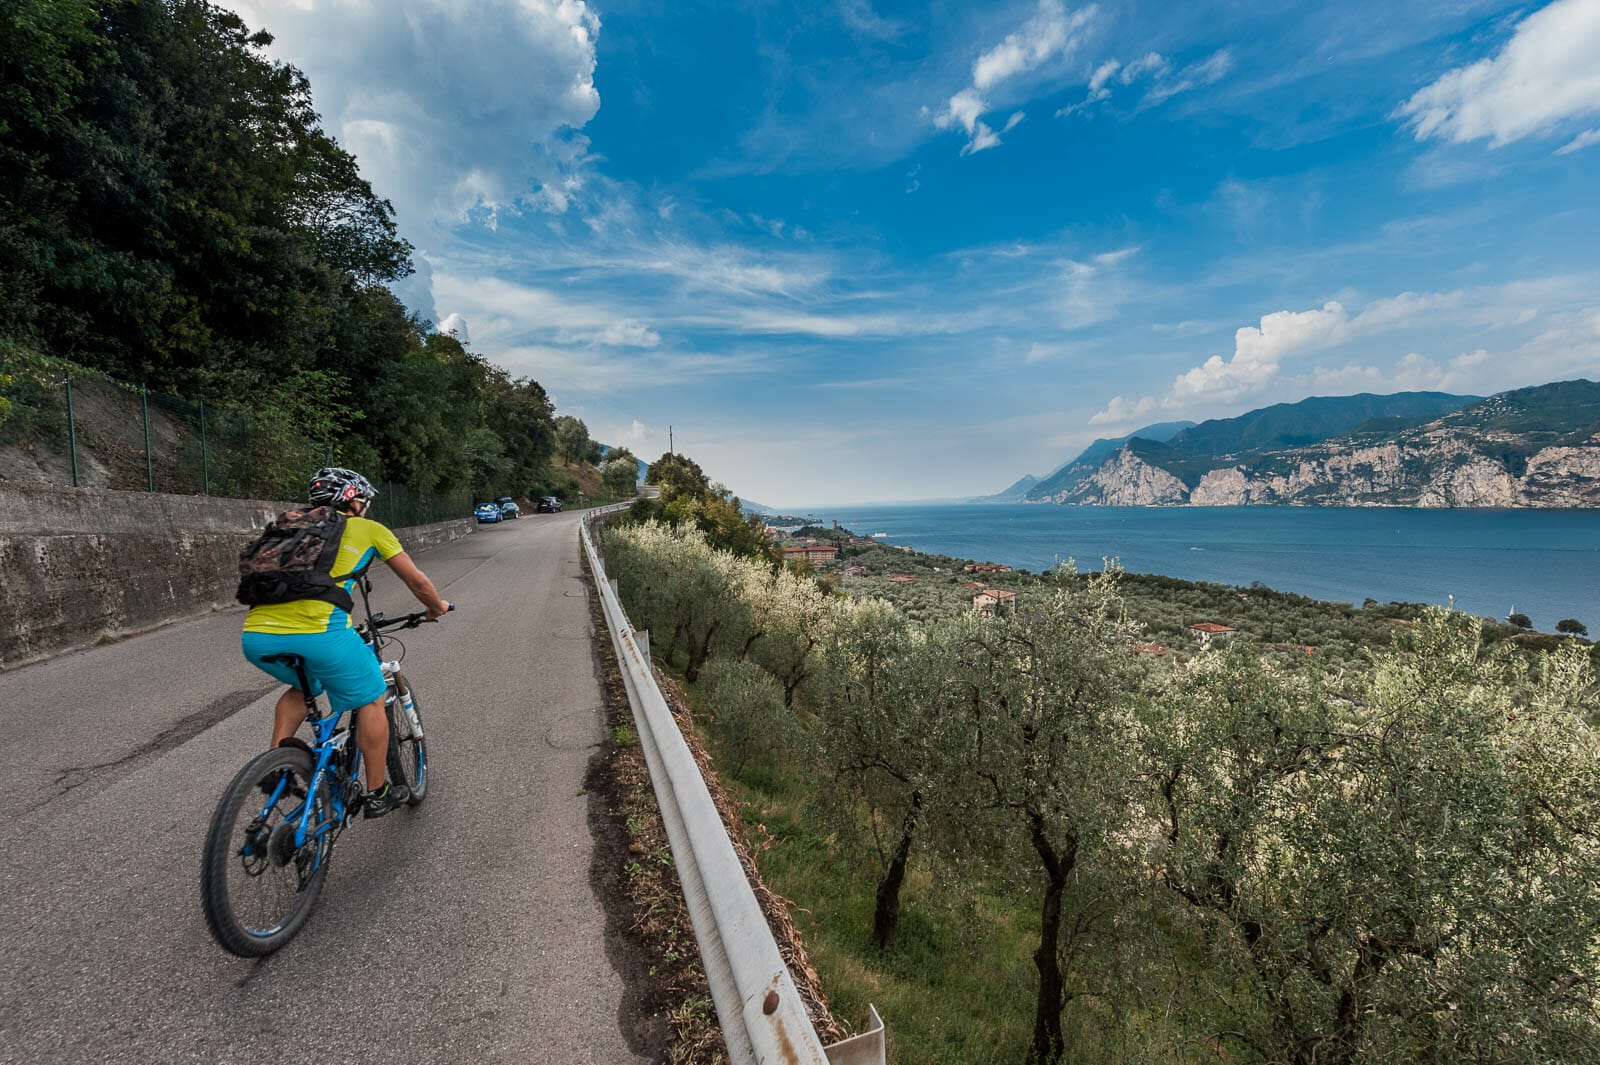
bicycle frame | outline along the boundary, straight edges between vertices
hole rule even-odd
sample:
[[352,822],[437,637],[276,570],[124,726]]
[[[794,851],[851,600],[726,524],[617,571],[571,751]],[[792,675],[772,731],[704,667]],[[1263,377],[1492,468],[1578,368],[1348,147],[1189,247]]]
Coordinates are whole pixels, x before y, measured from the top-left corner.
[[[360,780],[362,758],[359,748],[351,746],[355,725],[341,731],[339,724],[345,712],[321,714],[302,660],[297,654],[270,657],[293,666],[307,705],[308,717],[316,739],[311,748],[316,762],[305,799],[286,816],[285,820],[297,819],[294,841],[295,849],[343,828],[353,816],[354,806],[348,802],[349,785]],[[372,613],[370,602],[370,582],[365,569],[350,574],[361,594],[366,621],[358,630],[377,658],[386,681],[391,684],[398,663],[387,663],[382,660],[384,617]],[[331,773],[335,786],[328,788],[332,803],[332,818],[312,826],[311,820],[319,787]],[[387,628],[414,627],[426,617],[419,611],[387,623]],[[280,780],[262,810],[262,816],[272,809],[282,796],[287,780]],[[349,763],[344,766],[335,765],[335,759],[348,749]],[[313,870],[322,862],[323,855],[319,850]]]

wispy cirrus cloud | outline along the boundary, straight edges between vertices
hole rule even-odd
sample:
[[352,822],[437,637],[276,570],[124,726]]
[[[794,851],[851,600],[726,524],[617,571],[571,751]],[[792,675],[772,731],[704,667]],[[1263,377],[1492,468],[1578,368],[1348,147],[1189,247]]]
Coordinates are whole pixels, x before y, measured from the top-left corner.
[[1565,145],[1557,150],[1554,154],[1558,156],[1563,156],[1600,143],[1600,128],[1595,128],[1578,135]]
[[1057,117],[1065,117],[1111,100],[1118,87],[1137,88],[1140,93],[1137,108],[1152,107],[1176,96],[1220,81],[1234,70],[1235,62],[1231,49],[1223,48],[1194,63],[1177,67],[1166,55],[1153,51],[1124,64],[1115,59],[1104,61],[1095,68],[1089,79],[1086,96],[1081,102],[1058,109]]
[[1395,111],[1419,141],[1434,139],[1459,144],[1486,138],[1494,149],[1525,138],[1550,133],[1570,119],[1600,113],[1600,5],[1591,0],[1557,0],[1519,22],[1510,40],[1497,54],[1448,72],[1413,95]]
[[971,154],[999,146],[1001,135],[1018,125],[1026,113],[1015,111],[998,133],[982,117],[992,108],[991,99],[1009,82],[1072,54],[1081,45],[1098,12],[1093,5],[1069,12],[1060,0],[1040,0],[1034,15],[1019,29],[1009,34],[998,44],[981,53],[973,63],[970,85],[951,96],[934,116],[934,125],[940,129],[961,129],[969,138],[961,154]]
[[869,0],[839,0],[838,8],[841,20],[854,34],[880,41],[896,41],[906,33],[906,25],[901,21],[880,16],[873,8]]

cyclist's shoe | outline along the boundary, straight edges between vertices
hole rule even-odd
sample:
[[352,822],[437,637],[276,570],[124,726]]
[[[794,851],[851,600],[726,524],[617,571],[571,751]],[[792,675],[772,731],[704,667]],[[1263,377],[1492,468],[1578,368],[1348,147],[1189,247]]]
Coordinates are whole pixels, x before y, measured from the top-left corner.
[[369,819],[382,817],[392,810],[407,803],[410,798],[410,791],[406,785],[388,781],[381,789],[364,793],[364,816]]

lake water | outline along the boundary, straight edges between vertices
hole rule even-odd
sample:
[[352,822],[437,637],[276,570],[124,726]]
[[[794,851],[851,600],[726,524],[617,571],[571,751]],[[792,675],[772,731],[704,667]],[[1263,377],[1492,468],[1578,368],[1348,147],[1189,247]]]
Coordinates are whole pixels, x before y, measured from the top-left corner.
[[1512,610],[1528,614],[1538,629],[1551,632],[1560,618],[1575,618],[1600,631],[1600,510],[1460,510],[1365,508],[1172,507],[1150,508],[946,504],[926,505],[838,506],[808,512],[866,535],[887,532],[886,542],[926,552],[1007,564],[1039,572],[1071,557],[1084,569],[1100,569],[1102,557],[1119,557],[1125,569],[1239,586],[1258,582],[1279,590],[1359,605],[1365,598],[1444,604],[1453,596],[1458,609],[1502,619]]

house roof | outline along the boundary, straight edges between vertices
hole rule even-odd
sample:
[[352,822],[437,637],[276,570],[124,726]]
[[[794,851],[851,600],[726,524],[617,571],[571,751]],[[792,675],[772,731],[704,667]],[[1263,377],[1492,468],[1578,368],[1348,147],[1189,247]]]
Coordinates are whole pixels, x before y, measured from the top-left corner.
[[1201,622],[1188,625],[1187,627],[1192,631],[1215,634],[1226,633],[1230,633],[1238,631],[1231,627],[1217,623],[1207,622]]

